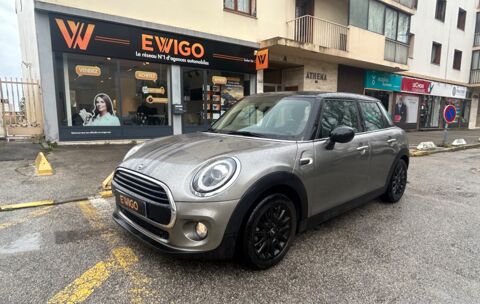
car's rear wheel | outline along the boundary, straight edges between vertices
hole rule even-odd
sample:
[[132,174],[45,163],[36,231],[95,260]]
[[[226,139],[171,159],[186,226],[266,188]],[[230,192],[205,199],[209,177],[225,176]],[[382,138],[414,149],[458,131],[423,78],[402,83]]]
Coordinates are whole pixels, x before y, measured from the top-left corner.
[[273,266],[283,259],[289,248],[294,238],[296,229],[296,210],[292,201],[286,196],[282,194],[273,194],[267,196],[257,205],[248,218],[244,231],[242,241],[243,257],[246,263],[251,267],[255,269],[266,269]]
[[382,197],[383,200],[387,202],[394,203],[398,202],[402,197],[406,188],[407,182],[407,166],[404,160],[400,159],[396,163],[389,183],[386,191]]

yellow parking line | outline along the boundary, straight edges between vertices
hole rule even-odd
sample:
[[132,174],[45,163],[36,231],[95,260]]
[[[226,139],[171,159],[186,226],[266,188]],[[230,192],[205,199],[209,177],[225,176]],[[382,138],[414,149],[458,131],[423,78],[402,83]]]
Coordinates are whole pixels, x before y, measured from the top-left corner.
[[44,208],[36,210],[26,215],[25,217],[19,218],[11,222],[4,223],[0,224],[0,230],[6,228],[16,225],[21,224],[31,219],[42,216],[46,214],[51,211],[52,206],[49,206]]
[[[113,249],[111,252],[112,258],[106,262],[100,262],[70,284],[52,298],[48,303],[78,303],[83,301],[89,297],[94,291],[106,281],[111,274],[117,271],[124,271],[128,276],[133,286],[129,289],[130,299],[131,303],[145,303],[144,297],[151,294],[147,288],[151,281],[150,278],[131,268],[140,261],[131,248],[127,247],[117,247],[121,240],[112,233],[101,234],[102,236]],[[108,230],[97,211],[89,201],[80,201],[78,205],[83,214],[94,229],[104,230]],[[88,284],[84,283],[84,277],[90,280]]]
[[44,200],[40,201],[30,202],[14,204],[0,206],[0,211],[6,211],[18,209],[34,207],[50,205],[53,205],[55,202],[52,200]]
[[48,304],[65,303],[79,303],[84,301],[94,292],[95,288],[98,288],[103,282],[107,280],[110,275],[110,271],[108,269],[110,265],[104,262],[99,262],[80,276],[70,284],[64,289],[58,293],[52,298],[47,302]]

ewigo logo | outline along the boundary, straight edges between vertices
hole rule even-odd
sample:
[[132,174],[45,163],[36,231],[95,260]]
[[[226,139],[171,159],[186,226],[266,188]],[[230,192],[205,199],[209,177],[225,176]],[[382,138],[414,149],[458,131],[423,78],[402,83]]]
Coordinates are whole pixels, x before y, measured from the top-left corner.
[[77,22],[70,20],[66,20],[66,25],[64,19],[54,18],[59,28],[68,47],[72,49],[78,48],[82,50],[86,50],[92,36],[95,25],[93,24],[87,24],[85,27],[85,23],[81,22]]
[[179,40],[171,38],[162,37],[154,35],[142,34],[141,39],[141,46],[143,51],[147,51],[151,52],[156,51],[163,53],[169,54],[172,52],[176,55],[180,54],[182,56],[187,57],[191,55],[196,58],[199,59],[203,57],[205,53],[205,50],[202,44],[198,43],[193,43],[192,45],[189,41],[183,40]]

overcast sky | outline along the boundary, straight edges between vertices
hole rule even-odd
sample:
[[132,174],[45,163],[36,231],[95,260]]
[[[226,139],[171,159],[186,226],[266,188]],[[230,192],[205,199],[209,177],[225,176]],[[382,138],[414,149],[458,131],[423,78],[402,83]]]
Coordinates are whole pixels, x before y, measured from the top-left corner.
[[15,0],[0,0],[0,21],[1,19],[0,28],[0,77],[21,77],[21,59],[19,38],[17,21],[17,17],[15,11]]

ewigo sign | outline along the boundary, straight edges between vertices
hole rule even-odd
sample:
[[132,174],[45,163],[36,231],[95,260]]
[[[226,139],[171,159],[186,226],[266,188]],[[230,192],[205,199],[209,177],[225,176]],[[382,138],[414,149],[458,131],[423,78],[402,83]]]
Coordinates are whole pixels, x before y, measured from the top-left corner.
[[127,59],[192,66],[248,73],[255,73],[255,65],[254,48],[195,37],[131,26],[72,16],[52,14],[50,18],[50,25],[53,51],[58,52],[76,53],[95,56]]

